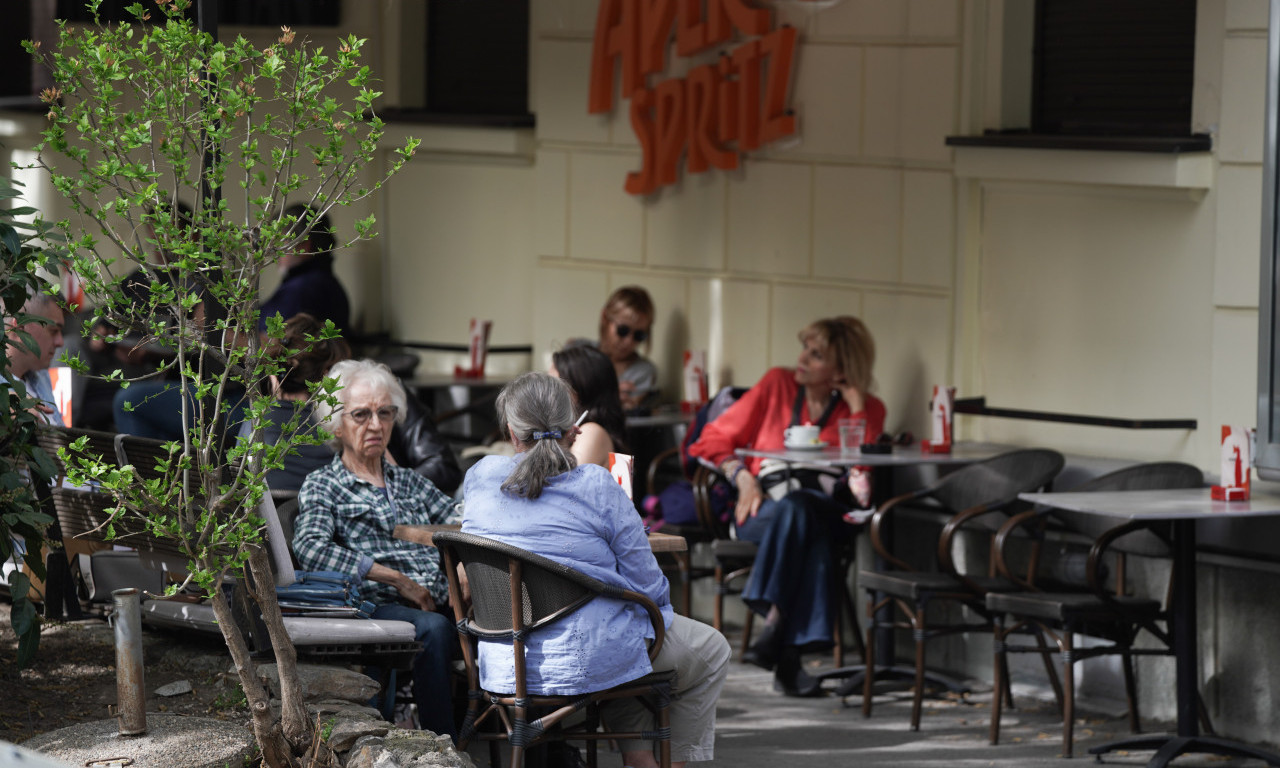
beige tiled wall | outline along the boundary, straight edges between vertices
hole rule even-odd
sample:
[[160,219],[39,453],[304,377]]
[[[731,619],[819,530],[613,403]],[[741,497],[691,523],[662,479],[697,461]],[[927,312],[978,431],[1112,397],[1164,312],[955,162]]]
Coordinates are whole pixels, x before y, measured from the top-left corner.
[[[689,176],[645,199],[623,192],[625,174],[640,168],[640,154],[629,124],[628,101],[619,99],[611,117],[586,115],[586,75],[594,17],[578,2],[539,2],[533,32],[538,150],[534,179],[537,217],[532,258],[539,294],[562,284],[574,303],[534,307],[531,326],[538,359],[567,336],[593,333],[599,308],[609,289],[630,281],[647,286],[659,309],[652,357],[661,365],[664,390],[676,395],[680,354],[687,347],[707,349],[713,386],[753,383],[769,365],[794,364],[797,330],[815,318],[837,314],[876,314],[867,318],[880,343],[879,391],[891,404],[890,422],[920,428],[926,386],[950,376],[951,291],[955,270],[955,200],[944,137],[958,127],[961,3],[956,0],[848,0],[825,9],[778,4],[776,17],[801,31],[791,102],[798,115],[800,136],[745,157],[739,170]],[[677,76],[717,54],[684,61],[669,53],[666,76]]]

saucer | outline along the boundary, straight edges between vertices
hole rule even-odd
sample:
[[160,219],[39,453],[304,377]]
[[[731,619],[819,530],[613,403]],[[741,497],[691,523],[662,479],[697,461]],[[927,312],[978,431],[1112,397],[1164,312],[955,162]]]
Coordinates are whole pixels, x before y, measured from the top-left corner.
[[800,451],[815,450],[820,450],[826,448],[829,442],[821,441],[816,443],[794,444],[784,444],[784,447],[788,450]]

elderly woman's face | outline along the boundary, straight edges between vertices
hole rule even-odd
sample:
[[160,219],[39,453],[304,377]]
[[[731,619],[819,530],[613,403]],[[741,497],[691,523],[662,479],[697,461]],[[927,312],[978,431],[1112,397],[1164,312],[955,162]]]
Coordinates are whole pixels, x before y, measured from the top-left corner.
[[368,458],[380,457],[385,450],[394,425],[397,412],[389,393],[382,388],[363,381],[359,381],[346,389],[340,420],[335,433],[342,445],[344,453],[350,451]]

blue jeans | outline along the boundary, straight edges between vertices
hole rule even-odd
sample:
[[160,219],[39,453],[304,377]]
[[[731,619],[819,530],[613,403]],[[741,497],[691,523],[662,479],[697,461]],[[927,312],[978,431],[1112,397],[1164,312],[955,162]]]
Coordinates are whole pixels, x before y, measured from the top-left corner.
[[839,571],[839,547],[856,533],[857,529],[841,520],[846,508],[826,495],[812,490],[797,490],[777,501],[767,500],[761,504],[757,515],[736,528],[738,538],[758,544],[759,549],[742,596],[749,608],[764,616],[772,605],[777,605],[783,619],[779,629],[782,645],[828,647],[833,643],[833,622],[839,620],[839,591],[844,574]]
[[385,604],[377,607],[372,614],[373,619],[405,621],[414,624],[416,637],[423,647],[413,660],[413,694],[418,713],[420,728],[456,738],[450,680],[450,666],[458,640],[454,623],[443,615],[397,604]]

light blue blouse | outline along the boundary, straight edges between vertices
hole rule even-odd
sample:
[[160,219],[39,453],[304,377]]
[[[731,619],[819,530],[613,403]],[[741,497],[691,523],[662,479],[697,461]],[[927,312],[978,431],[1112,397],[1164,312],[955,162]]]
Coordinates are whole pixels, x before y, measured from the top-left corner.
[[[668,581],[659,569],[635,507],[608,471],[597,465],[581,466],[552,479],[537,499],[531,500],[504,493],[500,488],[520,457],[488,456],[472,467],[464,480],[463,532],[493,538],[570,566],[604,582],[645,594],[660,607],[667,628],[673,619]],[[526,644],[527,683],[530,693],[565,695],[603,690],[650,673],[646,641],[654,636],[647,613],[638,604],[599,596],[568,617],[535,633]],[[480,682],[489,691],[514,693],[514,657],[509,643],[487,641],[479,643]]]

